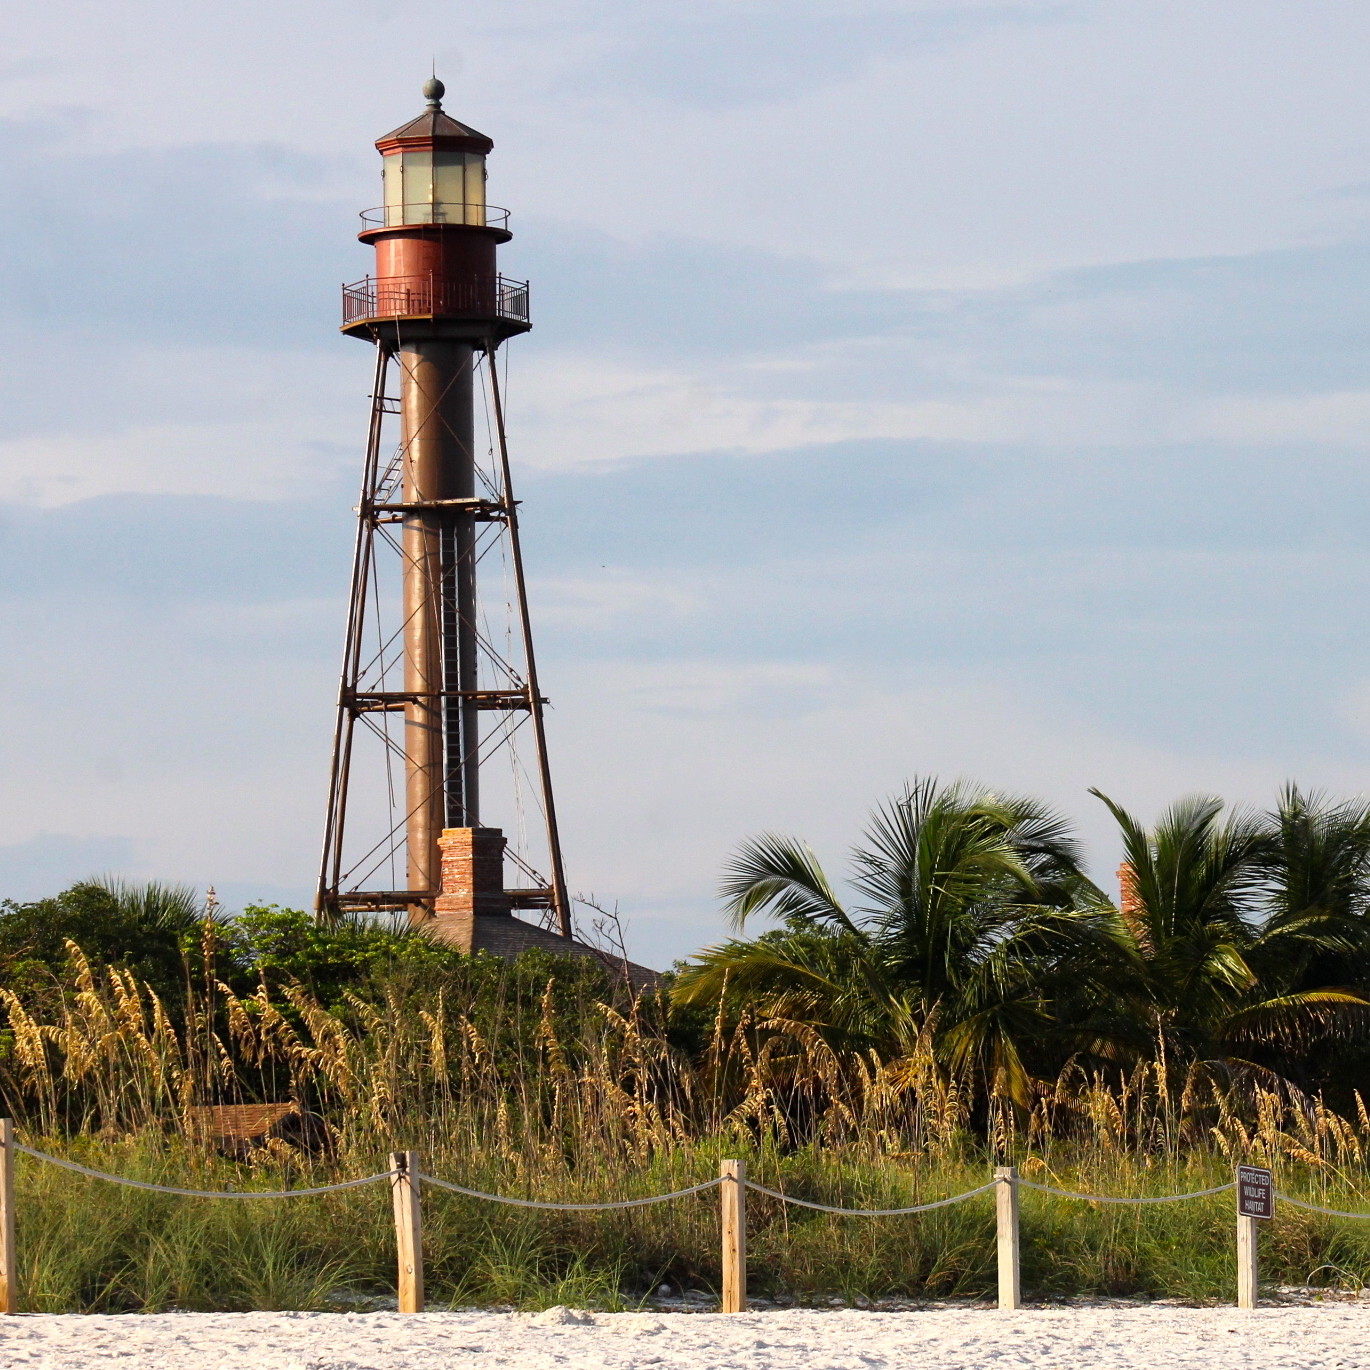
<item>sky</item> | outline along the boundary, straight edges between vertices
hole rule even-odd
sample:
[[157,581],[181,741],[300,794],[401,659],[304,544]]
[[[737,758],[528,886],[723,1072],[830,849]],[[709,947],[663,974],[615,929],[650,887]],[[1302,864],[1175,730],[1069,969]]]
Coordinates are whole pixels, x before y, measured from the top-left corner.
[[534,331],[509,345],[509,424],[570,884],[623,913],[634,958],[659,967],[726,933],[716,890],[730,851],[766,829],[802,836],[836,875],[872,808],[917,775],[962,776],[1047,799],[1075,820],[1097,879],[1111,881],[1119,846],[1095,786],[1147,819],[1195,790],[1267,807],[1287,779],[1340,796],[1363,792],[1370,753],[1370,473],[1370,9],[1341,0],[674,0],[172,4],[167,0],[57,0],[8,12],[0,75],[0,318],[7,357],[0,371],[0,897],[34,899],[96,872],[213,885],[224,903],[310,904],[317,859],[372,354],[338,333],[339,285],[368,271],[354,216],[380,197],[374,138],[417,113],[431,62],[448,86],[447,110],[494,138],[488,194],[514,214],[502,269],[530,280]]

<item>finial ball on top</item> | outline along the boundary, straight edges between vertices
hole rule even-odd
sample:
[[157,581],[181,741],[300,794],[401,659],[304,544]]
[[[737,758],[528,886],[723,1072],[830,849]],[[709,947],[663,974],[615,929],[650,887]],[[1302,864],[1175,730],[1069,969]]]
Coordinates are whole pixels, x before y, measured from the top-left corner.
[[422,92],[431,107],[438,107],[445,93],[445,84],[434,75],[424,84]]

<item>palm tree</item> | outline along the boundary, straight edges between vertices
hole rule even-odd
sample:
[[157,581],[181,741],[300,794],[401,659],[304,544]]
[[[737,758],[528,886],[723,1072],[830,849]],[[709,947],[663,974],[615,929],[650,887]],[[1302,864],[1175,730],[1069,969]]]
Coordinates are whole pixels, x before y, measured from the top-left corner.
[[[1119,916],[1125,935],[1098,978],[1110,991],[1105,1001],[1075,1005],[1082,1017],[1092,1018],[1103,1039],[1145,1056],[1160,1044],[1171,1059],[1252,1066],[1249,1049],[1290,1057],[1333,1030],[1366,1024],[1370,1003],[1349,989],[1309,985],[1302,974],[1320,958],[1349,950],[1347,904],[1365,873],[1334,840],[1341,830],[1325,811],[1312,812],[1296,791],[1289,791],[1276,822],[1240,812],[1222,821],[1223,801],[1209,796],[1189,797],[1170,807],[1152,830],[1096,789],[1118,822],[1124,845],[1124,887]],[[1340,901],[1327,909],[1306,901],[1313,891]]]
[[1277,982],[1307,986],[1328,983],[1367,988],[1367,953],[1370,949],[1370,803],[1363,799],[1332,803],[1319,793],[1306,794],[1292,783],[1284,787],[1277,808],[1267,816],[1271,841],[1267,862],[1268,882],[1262,917],[1267,936],[1281,934],[1278,960],[1271,958],[1263,969]]
[[[1370,987],[1370,806],[1364,799],[1333,803],[1318,793],[1306,794],[1292,783],[1285,786],[1276,809],[1267,818],[1272,843],[1267,861],[1268,886],[1261,911],[1262,939],[1253,954],[1253,963],[1263,983],[1286,994],[1338,988],[1364,1000]],[[1365,1079],[1367,1066],[1366,1011],[1358,1003],[1325,998],[1310,1021],[1292,1024],[1293,1031],[1266,1045],[1273,1064],[1311,1090],[1331,1091],[1338,1107],[1353,1107],[1353,1087]],[[1307,1050],[1312,1039],[1317,1039],[1317,1051]]]
[[853,857],[857,907],[847,908],[807,845],[770,833],[744,844],[728,866],[723,892],[727,913],[739,931],[762,913],[779,919],[783,926],[754,938],[738,937],[706,950],[678,977],[677,1002],[746,1004],[761,1017],[818,1028],[833,1045],[874,1050],[887,1060],[911,1055],[929,1037],[944,1068],[1000,1097],[1026,1102],[1031,1090],[1024,1045],[1055,1033],[1049,986],[1054,977],[1089,960],[1091,944],[1116,938],[1115,915],[1095,892],[1085,914],[1077,910],[1078,894],[1089,885],[1080,872],[1078,848],[1061,818],[1032,799],[999,797],[964,782],[943,786],[930,778],[913,783],[903,797],[878,809]]

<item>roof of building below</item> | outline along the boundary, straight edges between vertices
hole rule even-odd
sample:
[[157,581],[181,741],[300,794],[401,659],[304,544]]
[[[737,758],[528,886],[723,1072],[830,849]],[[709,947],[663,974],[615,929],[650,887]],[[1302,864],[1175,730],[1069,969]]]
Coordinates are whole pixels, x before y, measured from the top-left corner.
[[660,973],[574,939],[565,938],[545,928],[525,922],[513,916],[495,915],[470,917],[440,915],[428,925],[431,935],[452,943],[471,953],[481,952],[510,960],[530,949],[543,950],[556,955],[593,958],[614,974],[623,974],[635,992],[649,992],[659,987],[662,978]]

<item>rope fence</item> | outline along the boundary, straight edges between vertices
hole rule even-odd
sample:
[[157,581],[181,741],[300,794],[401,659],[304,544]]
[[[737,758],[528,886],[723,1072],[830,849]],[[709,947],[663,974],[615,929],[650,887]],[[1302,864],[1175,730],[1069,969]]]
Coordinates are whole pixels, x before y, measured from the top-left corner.
[[1209,1188],[1173,1195],[1136,1197],[1095,1195],[1052,1187],[1017,1177],[1016,1183],[1021,1187],[1056,1196],[1089,1202],[1128,1205],[1174,1202],[1204,1197],[1236,1189],[1236,1180]]
[[1370,1220],[1370,1211],[1350,1211],[1321,1206],[1277,1191],[1269,1170],[1239,1165],[1234,1181],[1180,1194],[1138,1197],[1084,1193],[1024,1179],[1012,1166],[997,1167],[989,1182],[949,1197],[906,1207],[866,1209],[816,1203],[748,1180],[742,1160],[723,1160],[717,1177],[677,1190],[636,1198],[591,1202],[554,1202],[494,1194],[465,1187],[421,1171],[416,1152],[393,1152],[390,1170],[327,1185],[275,1191],[243,1189],[200,1190],[139,1180],[98,1170],[17,1142],[11,1120],[0,1118],[0,1313],[17,1313],[14,1165],[15,1153],[94,1179],[137,1189],[183,1197],[221,1199],[283,1199],[317,1196],[386,1181],[390,1182],[396,1230],[399,1312],[420,1312],[424,1308],[421,1188],[428,1186],[476,1200],[523,1208],[570,1212],[596,1212],[639,1208],[719,1190],[723,1272],[721,1312],[740,1312],[746,1309],[746,1194],[748,1190],[781,1203],[841,1217],[900,1217],[941,1209],[995,1191],[999,1308],[1020,1309],[1019,1196],[1024,1189],[1074,1201],[1121,1205],[1182,1202],[1237,1191],[1238,1308],[1255,1308],[1257,1293],[1257,1237],[1259,1221],[1273,1218],[1276,1201],[1313,1213],[1351,1220]]
[[747,1188],[791,1205],[841,1216],[889,1217],[921,1213],[949,1206],[996,1188],[999,1180],[992,1180],[984,1185],[947,1198],[915,1206],[886,1209],[859,1209],[831,1206],[800,1199],[749,1181],[745,1182]]
[[1297,1199],[1276,1190],[1275,1197],[1282,1202],[1287,1203],[1296,1208],[1320,1214],[1350,1219],[1370,1220],[1370,1212],[1364,1211],[1351,1211],[1334,1209],[1312,1204],[1306,1201]]
[[420,1177],[423,1182],[444,1190],[457,1193],[471,1198],[519,1207],[560,1211],[605,1211],[646,1206],[700,1193],[720,1186],[724,1182],[720,1177],[684,1189],[656,1195],[624,1200],[599,1202],[556,1202],[528,1200],[476,1191],[424,1173]]
[[184,1197],[244,1199],[242,1198],[268,1198],[275,1199],[313,1196],[362,1186],[392,1177],[397,1173],[393,1170],[383,1171],[369,1176],[323,1186],[277,1191],[245,1190],[200,1190],[164,1185],[112,1174],[87,1167],[16,1142],[12,1149],[52,1165],[93,1178],[132,1188]]

